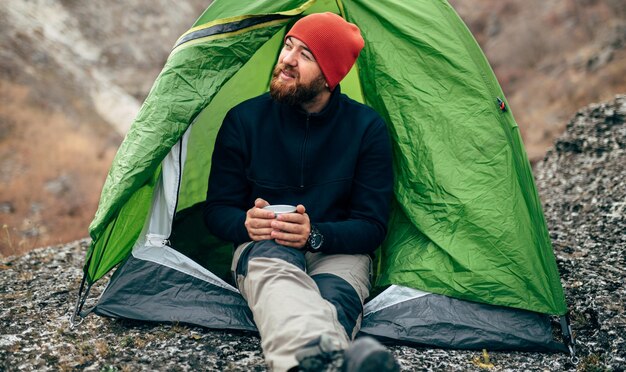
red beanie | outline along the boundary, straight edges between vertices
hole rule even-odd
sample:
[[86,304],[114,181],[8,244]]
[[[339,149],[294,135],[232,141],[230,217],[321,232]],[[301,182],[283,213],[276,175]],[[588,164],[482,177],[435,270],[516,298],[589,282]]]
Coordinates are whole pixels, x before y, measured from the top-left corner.
[[317,61],[331,92],[350,70],[364,45],[364,41],[357,26],[346,21],[341,17],[333,13],[328,12],[311,14],[298,20],[284,38],[293,37],[305,43]]

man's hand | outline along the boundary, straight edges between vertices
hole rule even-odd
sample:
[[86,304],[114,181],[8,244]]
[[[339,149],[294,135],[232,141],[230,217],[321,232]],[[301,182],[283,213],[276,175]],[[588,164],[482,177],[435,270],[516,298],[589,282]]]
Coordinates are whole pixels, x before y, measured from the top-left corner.
[[311,230],[309,215],[305,213],[305,207],[301,204],[296,207],[296,213],[279,214],[275,220],[271,221],[270,225],[272,230],[270,234],[272,239],[275,239],[276,243],[286,246],[301,249],[305,246]]
[[272,238],[271,234],[273,230],[272,225],[275,216],[273,211],[261,209],[269,204],[268,202],[260,198],[256,198],[254,207],[248,210],[246,214],[245,226],[247,230],[248,234],[252,241],[270,240]]

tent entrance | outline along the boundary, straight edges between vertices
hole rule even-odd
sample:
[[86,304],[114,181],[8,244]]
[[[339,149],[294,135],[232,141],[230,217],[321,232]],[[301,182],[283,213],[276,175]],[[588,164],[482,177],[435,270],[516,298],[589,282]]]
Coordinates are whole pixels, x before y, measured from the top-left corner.
[[[245,65],[222,87],[212,101],[201,112],[195,119],[191,128],[191,135],[187,147],[188,155],[184,165],[184,169],[192,169],[192,172],[183,172],[178,202],[177,213],[194,206],[205,200],[208,184],[208,177],[211,165],[211,154],[217,133],[226,114],[230,109],[239,103],[268,91],[272,72],[279,54],[286,29],[283,28],[259,49]],[[356,64],[341,84],[341,92],[362,103],[364,102]]]
[[[233,285],[230,273],[230,262],[232,258],[232,244],[220,240],[211,235],[204,225],[202,215],[202,205],[206,197],[213,145],[222,121],[228,111],[239,103],[268,91],[272,72],[278,57],[287,27],[282,29],[261,47],[251,58],[220,90],[207,107],[197,116],[189,130],[191,132],[186,147],[187,155],[185,160],[178,194],[176,213],[173,219],[172,232],[170,237],[171,247],[182,253],[227,282]],[[362,103],[363,97],[356,64],[341,84],[342,92]],[[323,1],[313,6],[311,11],[332,11],[338,13],[335,1]],[[185,172],[184,169],[192,169],[192,172]]]

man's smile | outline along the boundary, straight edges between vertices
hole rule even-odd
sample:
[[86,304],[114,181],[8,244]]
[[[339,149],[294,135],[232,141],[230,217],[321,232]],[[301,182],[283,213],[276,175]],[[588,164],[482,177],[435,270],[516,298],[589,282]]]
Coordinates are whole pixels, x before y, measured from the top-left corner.
[[280,74],[281,79],[285,81],[289,81],[293,80],[297,78],[297,73],[291,69],[281,69]]

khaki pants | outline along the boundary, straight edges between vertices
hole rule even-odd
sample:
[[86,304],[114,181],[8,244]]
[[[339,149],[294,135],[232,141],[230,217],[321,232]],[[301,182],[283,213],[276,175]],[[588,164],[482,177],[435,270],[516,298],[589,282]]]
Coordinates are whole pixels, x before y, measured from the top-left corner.
[[276,371],[283,371],[298,365],[294,355],[299,348],[316,339],[322,334],[328,334],[337,339],[342,348],[346,348],[359,329],[362,316],[363,303],[369,294],[371,273],[371,258],[367,255],[355,255],[312,253],[278,245],[273,241],[263,241],[242,244],[236,249],[233,261],[233,270],[239,290],[248,303],[261,337],[261,344],[269,369]]

